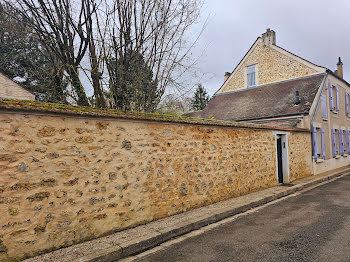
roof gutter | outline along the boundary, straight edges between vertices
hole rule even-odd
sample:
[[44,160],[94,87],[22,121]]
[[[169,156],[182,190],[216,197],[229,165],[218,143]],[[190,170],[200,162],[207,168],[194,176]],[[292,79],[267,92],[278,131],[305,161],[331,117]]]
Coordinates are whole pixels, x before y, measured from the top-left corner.
[[[325,72],[321,72],[321,73],[314,74],[290,79],[283,80],[265,84],[257,85],[252,87],[246,88],[242,88],[235,90],[227,91],[218,93],[214,93],[212,97],[218,96],[235,93],[240,92],[242,92],[254,89],[268,86],[272,86],[278,84],[294,81],[302,79],[310,78],[315,77],[320,75],[324,75],[326,74]],[[342,80],[346,82],[346,81],[342,79]],[[349,83],[348,85],[350,85]]]
[[350,83],[349,83],[344,79],[340,77],[332,71],[328,69],[325,71],[330,74],[336,78],[349,86],[350,86]]
[[[326,75],[321,92],[317,102],[317,104],[310,124],[311,132],[313,132],[313,125],[316,115],[317,114],[321,99],[321,95],[322,96],[325,89],[326,83],[328,78],[328,74],[326,74]],[[314,151],[313,142],[314,144],[313,137],[314,136],[311,136],[312,146],[312,155],[315,156],[314,153],[315,153]]]

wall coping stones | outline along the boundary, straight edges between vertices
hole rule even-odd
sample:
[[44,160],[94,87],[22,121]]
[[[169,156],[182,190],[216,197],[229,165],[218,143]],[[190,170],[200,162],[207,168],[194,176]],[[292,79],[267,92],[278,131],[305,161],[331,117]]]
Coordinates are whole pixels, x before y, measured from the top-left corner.
[[301,128],[286,127],[274,126],[262,124],[256,124],[228,121],[224,121],[213,119],[206,119],[191,117],[172,115],[157,113],[150,113],[130,111],[124,111],[113,109],[96,108],[52,103],[47,103],[36,101],[31,101],[11,99],[0,99],[0,111],[24,113],[33,113],[76,116],[83,117],[89,117],[110,118],[130,120],[137,120],[157,122],[162,122],[186,124],[203,125],[213,126],[232,127],[257,129],[278,130],[298,132],[310,132],[310,130]]

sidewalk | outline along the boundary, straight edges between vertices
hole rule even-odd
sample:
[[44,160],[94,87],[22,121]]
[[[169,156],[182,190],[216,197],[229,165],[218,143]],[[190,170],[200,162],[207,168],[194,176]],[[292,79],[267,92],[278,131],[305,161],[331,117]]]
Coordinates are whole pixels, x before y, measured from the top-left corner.
[[159,220],[127,230],[122,231],[111,235],[62,249],[33,258],[25,260],[27,262],[46,262],[57,261],[61,262],[76,261],[113,261],[133,255],[154,247],[171,239],[198,229],[202,227],[259,206],[302,190],[342,176],[350,175],[350,167],[346,167],[322,174],[293,182],[293,186],[278,186],[236,198],[231,199],[183,213]]

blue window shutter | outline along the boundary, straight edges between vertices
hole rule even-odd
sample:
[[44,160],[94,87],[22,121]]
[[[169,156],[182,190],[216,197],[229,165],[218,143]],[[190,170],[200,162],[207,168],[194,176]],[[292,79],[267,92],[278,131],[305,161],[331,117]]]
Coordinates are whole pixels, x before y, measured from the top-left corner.
[[325,97],[321,97],[322,107],[322,115],[323,119],[327,119],[327,110],[326,103],[326,99]]
[[332,139],[332,145],[333,153],[333,157],[335,157],[337,153],[336,150],[336,140],[335,133],[335,129],[332,129],[332,137],[331,135]]
[[347,153],[350,154],[350,150],[349,137],[349,131],[345,130],[346,141],[346,145]]
[[330,109],[331,111],[334,110],[333,97],[333,87],[330,83],[329,88],[329,93],[330,105]]
[[340,155],[344,155],[344,151],[343,136],[343,130],[338,130],[339,140],[339,147]]
[[[343,154],[346,154],[347,152],[348,145],[347,144],[346,140],[347,130],[342,130],[342,134],[343,150]],[[345,135],[345,139],[344,137]]]
[[350,115],[349,114],[348,98],[348,94],[346,91],[345,96],[345,106],[346,116]]
[[336,109],[339,113],[339,91],[337,86],[336,89]]
[[325,146],[325,129],[323,128],[321,128],[321,142],[322,158],[325,159],[326,159]]
[[313,134],[312,132],[313,138],[313,146],[314,158],[316,161],[318,156],[317,147],[317,130],[314,126],[313,130]]

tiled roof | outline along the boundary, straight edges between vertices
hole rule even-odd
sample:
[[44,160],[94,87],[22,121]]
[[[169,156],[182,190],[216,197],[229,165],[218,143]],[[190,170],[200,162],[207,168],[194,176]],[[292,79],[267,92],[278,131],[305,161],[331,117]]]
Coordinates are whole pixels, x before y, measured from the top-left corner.
[[[201,111],[188,114],[190,116],[204,118],[213,118],[218,120],[237,121],[256,119],[269,118],[280,116],[308,114],[317,92],[325,76],[325,73],[321,74],[305,77],[269,84],[248,89],[243,89],[231,92],[216,94],[209,102],[205,109]],[[295,105],[296,99],[296,91],[299,91],[301,101],[299,105]]]

